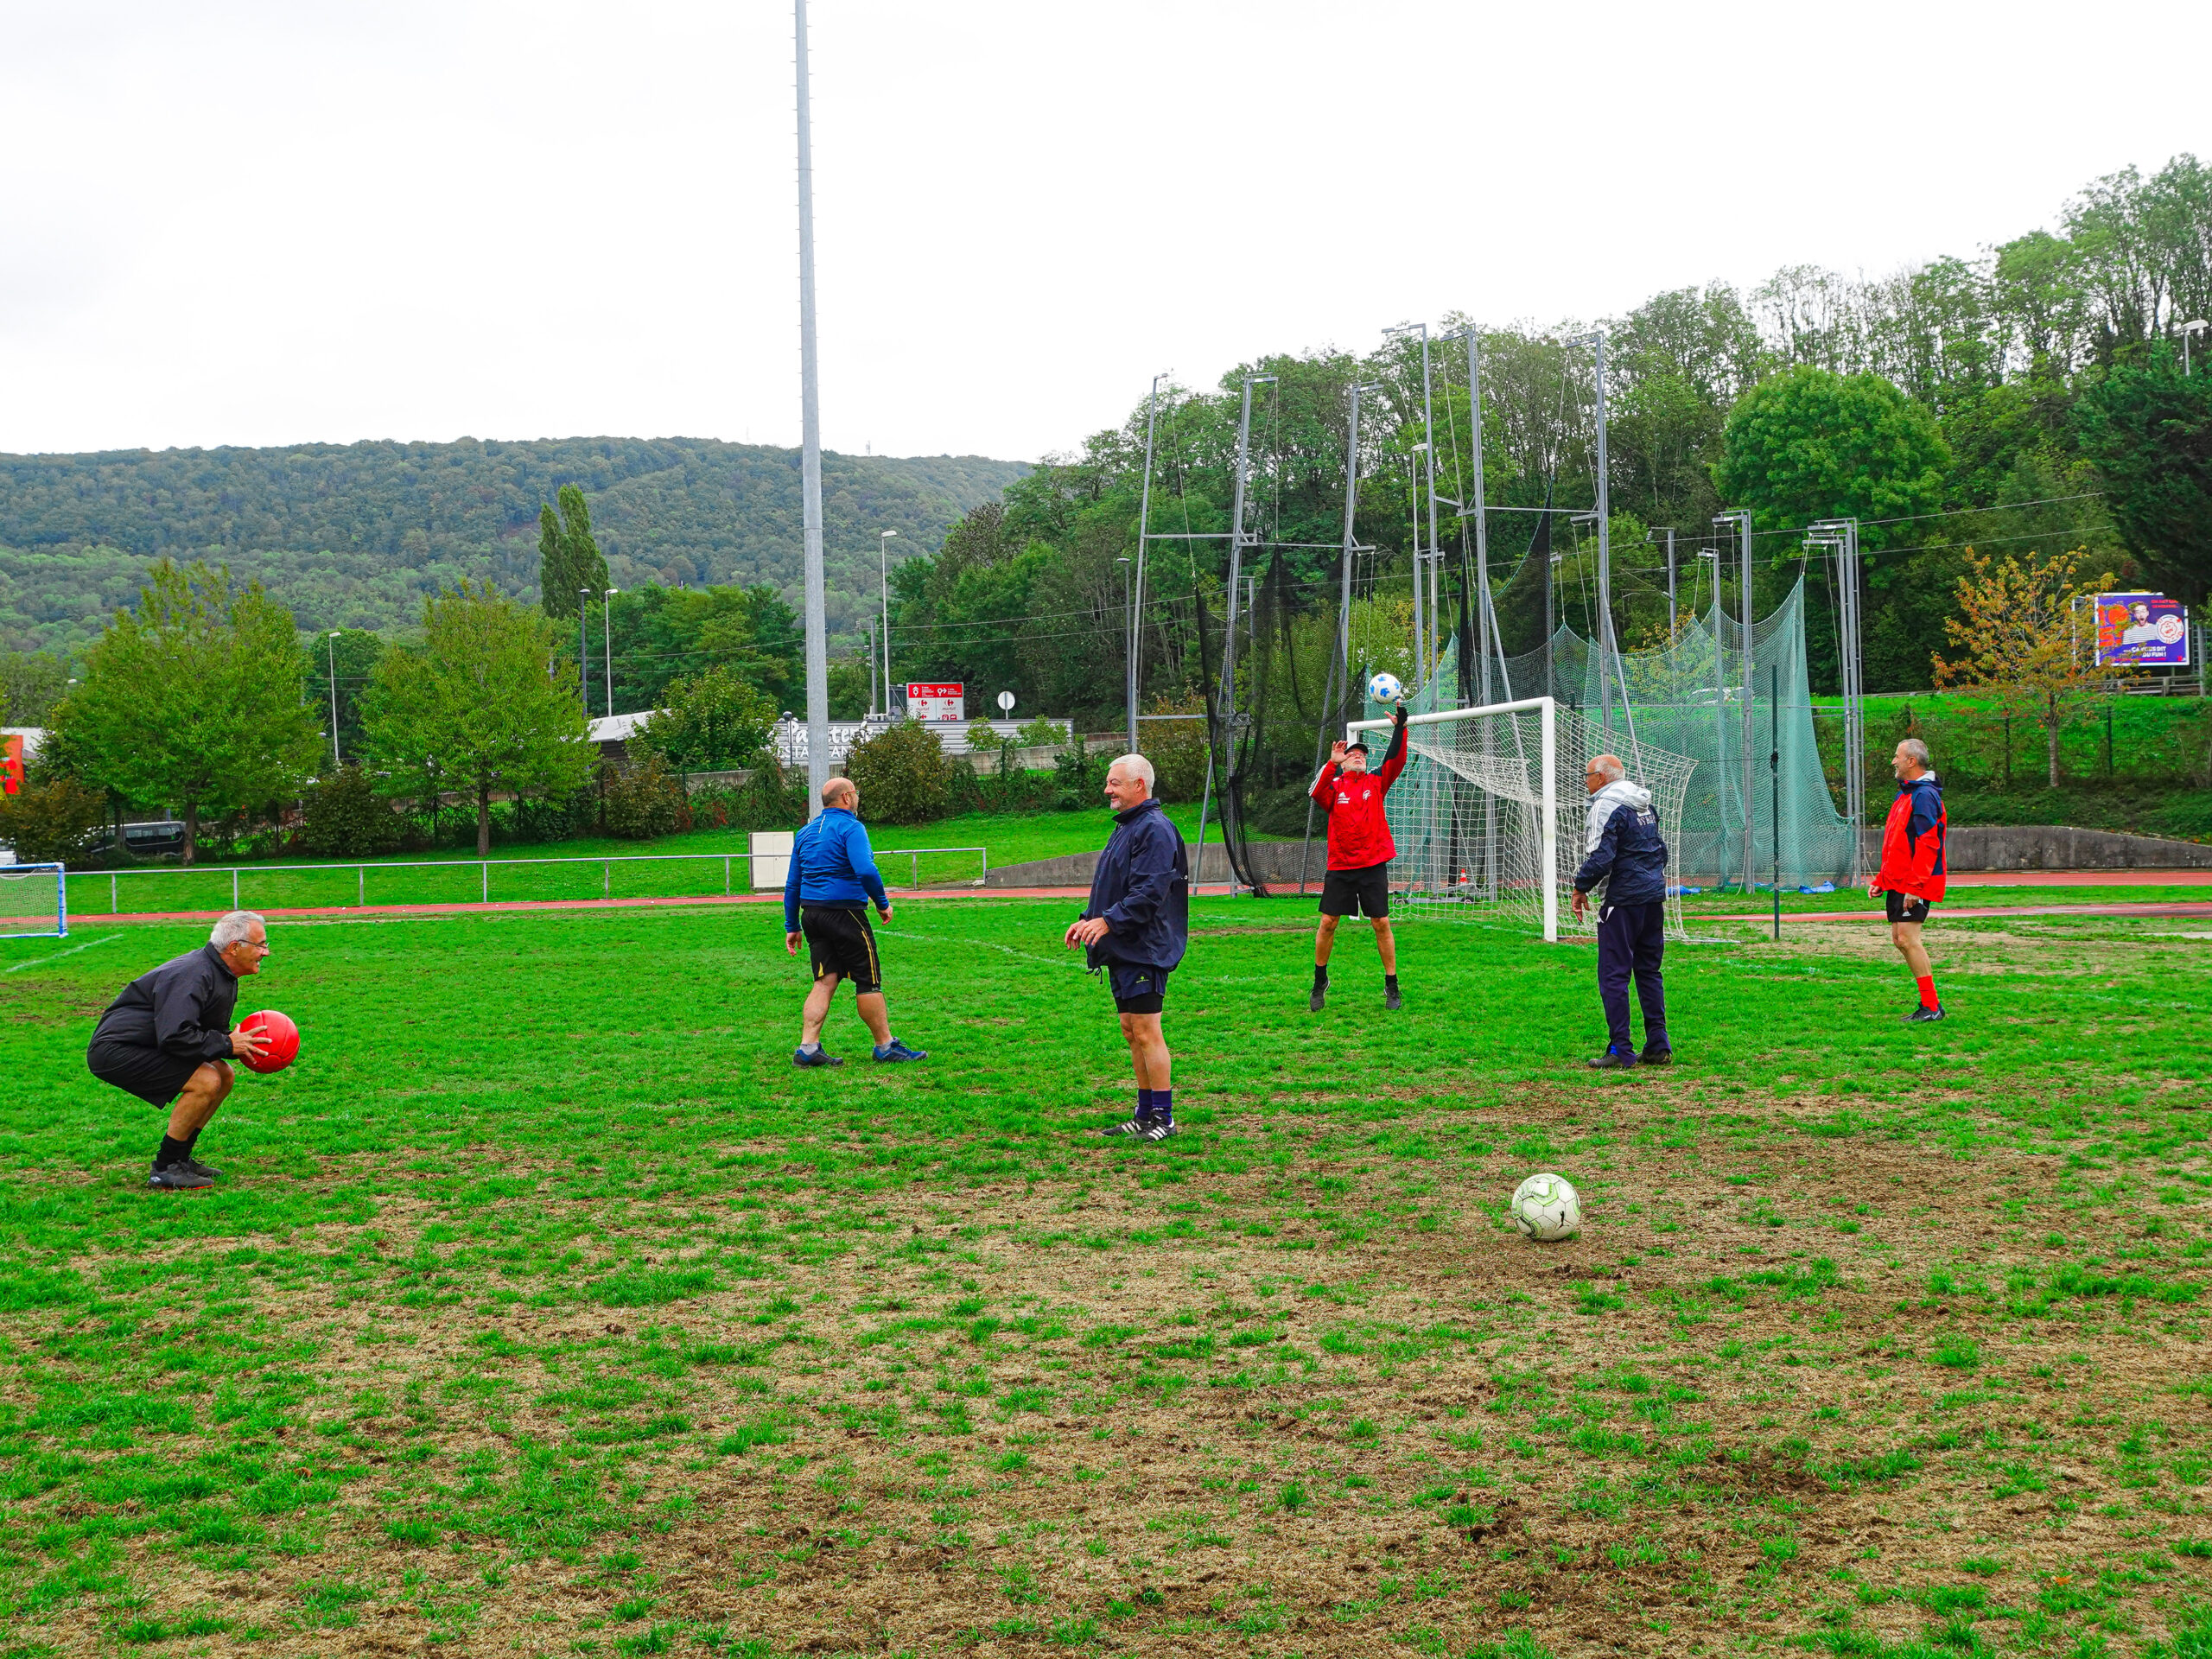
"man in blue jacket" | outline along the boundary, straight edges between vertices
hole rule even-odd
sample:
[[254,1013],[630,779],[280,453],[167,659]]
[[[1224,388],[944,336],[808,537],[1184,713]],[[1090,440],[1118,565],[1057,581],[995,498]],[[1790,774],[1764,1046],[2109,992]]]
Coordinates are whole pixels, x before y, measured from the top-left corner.
[[1586,770],[1586,788],[1591,798],[1586,824],[1586,856],[1574,879],[1573,915],[1581,918],[1592,887],[1605,884],[1597,917],[1599,987],[1611,1039],[1605,1053],[1586,1063],[1594,1069],[1627,1069],[1640,1063],[1631,1037],[1628,987],[1632,973],[1646,1030],[1641,1064],[1663,1065],[1671,1063],[1662,976],[1668,853],[1648,790],[1626,779],[1620,759],[1606,753],[1592,758]]
[[910,1049],[891,1033],[881,983],[881,972],[867,906],[871,900],[887,923],[894,911],[876,867],[867,831],[857,818],[858,789],[849,779],[838,776],[823,785],[823,811],[795,835],[784,896],[787,953],[796,956],[803,933],[809,945],[814,980],[803,1014],[802,1041],[793,1058],[798,1067],[832,1066],[843,1064],[821,1049],[820,1034],[841,977],[853,980],[858,1012],[874,1039],[874,1058],[881,1064],[926,1059],[926,1052]]
[[1107,1135],[1135,1135],[1156,1142],[1174,1135],[1170,1057],[1160,1024],[1168,976],[1185,955],[1188,932],[1188,862],[1183,838],[1152,793],[1155,769],[1141,754],[1130,753],[1111,763],[1103,790],[1115,812],[1115,828],[1096,864],[1089,899],[1081,917],[1063,936],[1066,946],[1084,948],[1091,970],[1106,969],[1135,1071],[1137,1102],[1133,1117],[1103,1131]]

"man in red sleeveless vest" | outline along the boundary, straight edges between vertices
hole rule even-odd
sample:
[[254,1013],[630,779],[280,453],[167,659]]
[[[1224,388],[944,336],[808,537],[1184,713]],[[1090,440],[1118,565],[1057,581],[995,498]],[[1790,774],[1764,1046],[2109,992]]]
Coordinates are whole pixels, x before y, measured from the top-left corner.
[[1929,753],[1923,741],[1909,737],[1897,744],[1891,761],[1899,788],[1885,822],[1879,868],[1869,886],[1869,895],[1884,894],[1893,943],[1914,973],[1919,994],[1917,1004],[1904,1018],[1912,1022],[1939,1020],[1947,1017],[1935,989],[1930,963],[1921,937],[1930,904],[1943,898],[1946,889],[1945,839],[1947,821],[1938,780],[1929,766]]

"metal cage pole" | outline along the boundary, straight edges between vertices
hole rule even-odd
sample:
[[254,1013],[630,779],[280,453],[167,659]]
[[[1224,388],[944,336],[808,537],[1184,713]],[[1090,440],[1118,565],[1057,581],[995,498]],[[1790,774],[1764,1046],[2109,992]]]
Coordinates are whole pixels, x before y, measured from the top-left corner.
[[1148,405],[1143,477],[1141,491],[1139,532],[1135,558],[1133,590],[1130,603],[1129,657],[1126,667],[1127,735],[1129,753],[1138,751],[1137,718],[1139,688],[1138,659],[1141,646],[1141,619],[1147,540],[1149,494],[1154,446],[1159,385],[1163,375],[1154,376]]

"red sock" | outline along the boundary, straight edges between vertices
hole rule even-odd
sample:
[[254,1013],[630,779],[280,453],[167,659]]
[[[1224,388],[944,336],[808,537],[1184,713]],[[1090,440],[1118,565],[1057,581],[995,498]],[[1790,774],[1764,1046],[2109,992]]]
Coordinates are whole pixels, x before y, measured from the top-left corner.
[[1922,1007],[1933,1008],[1938,1005],[1932,976],[1917,976],[1916,980]]

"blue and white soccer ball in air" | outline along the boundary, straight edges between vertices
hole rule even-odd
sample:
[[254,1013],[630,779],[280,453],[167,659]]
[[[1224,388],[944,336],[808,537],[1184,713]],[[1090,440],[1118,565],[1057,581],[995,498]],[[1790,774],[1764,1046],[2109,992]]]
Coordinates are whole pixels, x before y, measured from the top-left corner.
[[1403,696],[1403,686],[1396,677],[1386,671],[1377,671],[1367,683],[1367,696],[1370,702],[1387,706],[1397,702]]
[[1556,1174],[1542,1173],[1528,1177],[1516,1190],[1510,1206],[1514,1224],[1522,1236],[1541,1242],[1557,1242],[1572,1237],[1580,1230],[1581,1219],[1578,1195],[1571,1184]]

